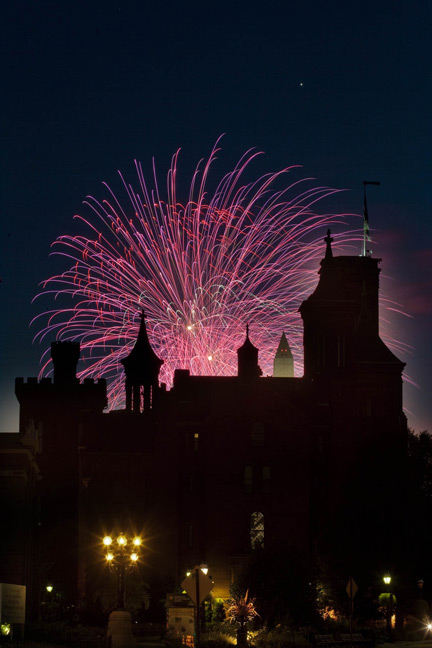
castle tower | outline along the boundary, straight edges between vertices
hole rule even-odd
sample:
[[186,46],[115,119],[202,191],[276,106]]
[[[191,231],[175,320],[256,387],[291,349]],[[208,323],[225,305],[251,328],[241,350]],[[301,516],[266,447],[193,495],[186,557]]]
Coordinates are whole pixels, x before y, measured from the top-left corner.
[[362,366],[379,365],[382,373],[383,369],[400,377],[404,364],[388,349],[379,336],[378,294],[379,290],[379,260],[371,257],[343,256],[334,257],[331,248],[332,239],[328,230],[326,241],[326,257],[321,261],[320,280],[313,294],[301,304],[300,311],[304,325],[304,372],[305,378],[313,379],[319,376],[328,376],[343,372],[357,370]]
[[[331,232],[327,232],[325,256],[321,262],[319,282],[314,292],[301,304],[300,311],[304,326],[304,381],[310,390],[311,434],[311,456],[313,473],[311,522],[317,546],[330,553],[343,534],[349,549],[343,557],[344,548],[338,547],[339,557],[347,565],[352,563],[353,547],[358,547],[358,570],[365,568],[361,549],[370,540],[371,527],[362,526],[358,521],[368,518],[373,521],[376,555],[391,555],[392,538],[395,533],[404,542],[401,530],[405,528],[399,501],[393,494],[399,492],[402,500],[405,495],[402,487],[406,457],[407,427],[402,405],[402,373],[404,365],[381,340],[379,333],[379,260],[370,256],[333,256]],[[382,502],[388,503],[383,515]]]
[[262,373],[261,369],[258,364],[258,350],[251,342],[249,338],[249,327],[247,324],[246,329],[246,339],[242,346],[237,350],[238,360],[238,377],[245,379],[255,378],[259,377]]
[[160,368],[164,361],[159,359],[154,352],[149,342],[146,329],[144,312],[142,312],[139,333],[133,349],[129,355],[122,360],[126,378],[126,411],[140,412],[151,409],[152,405],[152,399],[158,387],[158,379]]
[[273,376],[278,378],[281,377],[294,377],[294,366],[292,353],[288,342],[284,332],[283,331],[279,345],[274,358],[273,369]]
[[51,355],[54,368],[54,384],[72,384],[77,381],[76,374],[77,365],[80,355],[80,345],[78,342],[66,341],[56,341],[51,344]]

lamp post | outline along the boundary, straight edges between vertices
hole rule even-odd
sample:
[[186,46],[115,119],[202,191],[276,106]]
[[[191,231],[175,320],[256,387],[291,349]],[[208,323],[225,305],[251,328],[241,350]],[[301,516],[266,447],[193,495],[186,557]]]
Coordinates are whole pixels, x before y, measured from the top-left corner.
[[105,557],[110,570],[117,572],[117,601],[116,610],[125,610],[125,584],[126,572],[131,570],[137,563],[139,559],[139,551],[142,543],[141,539],[137,536],[130,540],[121,532],[115,541],[110,535],[103,538],[103,543],[106,549]]
[[[387,621],[386,619],[387,632],[390,638],[391,632],[391,620],[392,598],[392,594],[389,590],[388,594],[387,607]],[[389,573],[386,573],[383,578],[384,583],[388,586],[388,590],[389,588],[391,581],[391,577]]]
[[205,578],[208,573],[208,568],[206,564],[199,564],[201,565],[196,565],[192,571],[186,573],[186,577],[182,583],[182,587],[186,590],[190,597],[195,602],[195,648],[199,648],[200,642],[201,619],[200,610],[201,603],[209,593],[213,587],[211,577]]
[[103,538],[103,543],[105,550],[105,558],[109,569],[117,574],[117,602],[115,610],[110,614],[108,626],[108,635],[111,639],[111,644],[112,648],[130,648],[136,644],[132,634],[131,621],[131,617],[125,608],[125,587],[126,573],[135,567],[139,559],[139,554],[142,541],[138,536],[129,539],[124,533],[120,533],[116,539],[108,535]]

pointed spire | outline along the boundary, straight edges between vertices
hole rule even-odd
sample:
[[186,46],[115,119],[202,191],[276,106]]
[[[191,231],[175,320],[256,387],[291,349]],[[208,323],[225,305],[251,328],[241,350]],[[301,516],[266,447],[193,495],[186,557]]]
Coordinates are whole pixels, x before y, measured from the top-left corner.
[[141,411],[141,398],[139,395],[143,387],[144,393],[144,405],[150,406],[150,392],[158,387],[158,376],[163,360],[159,359],[153,350],[150,344],[147,334],[144,309],[141,314],[141,320],[138,335],[134,346],[131,352],[121,361],[124,367],[126,378],[126,407],[135,411]]
[[143,376],[145,375],[152,374],[156,371],[158,372],[163,362],[155,353],[152,348],[149,341],[146,327],[145,314],[143,309],[140,318],[141,320],[138,335],[134,347],[128,356],[122,360],[122,363],[125,367],[125,371],[130,368],[136,371],[133,373],[138,373]]
[[246,327],[246,336],[245,340],[243,344],[240,348],[239,350],[242,349],[255,349],[258,353],[258,349],[251,343],[249,336],[249,325],[247,322]]
[[274,359],[273,368],[273,377],[294,377],[294,367],[293,356],[285,334],[283,331]]
[[327,235],[324,239],[324,242],[326,242],[326,245],[325,260],[328,260],[333,258],[331,244],[334,240],[331,236],[331,231],[329,228],[327,231]]
[[249,326],[247,323],[246,328],[246,338],[242,346],[237,350],[238,360],[238,377],[247,378],[259,377],[262,373],[262,371],[258,364],[258,350],[252,343],[249,338]]
[[145,316],[145,312],[142,308],[140,319],[140,326],[139,331],[136,342],[134,346],[134,349],[138,347],[150,351],[151,354],[155,355],[150,345],[147,333],[146,327]]

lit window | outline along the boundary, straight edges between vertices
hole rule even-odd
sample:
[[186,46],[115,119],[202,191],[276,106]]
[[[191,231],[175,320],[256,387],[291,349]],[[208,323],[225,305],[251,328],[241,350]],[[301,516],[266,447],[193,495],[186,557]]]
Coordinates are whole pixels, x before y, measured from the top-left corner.
[[259,512],[255,512],[251,514],[250,527],[250,540],[252,549],[260,547],[264,547],[264,517],[263,513]]
[[199,433],[194,433],[194,451],[198,451],[199,447]]
[[250,493],[252,492],[253,484],[253,470],[252,466],[246,466],[244,469],[244,489],[246,493]]

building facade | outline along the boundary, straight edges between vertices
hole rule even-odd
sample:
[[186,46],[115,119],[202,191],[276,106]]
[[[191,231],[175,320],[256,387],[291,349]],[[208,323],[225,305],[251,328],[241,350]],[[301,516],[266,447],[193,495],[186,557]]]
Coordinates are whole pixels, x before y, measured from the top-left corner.
[[329,561],[349,575],[364,568],[366,561],[382,568],[396,560],[403,546],[393,546],[388,539],[404,526],[400,508],[407,433],[406,419],[402,407],[402,363],[381,341],[378,324],[379,260],[369,257],[333,256],[329,234],[317,288],[299,308],[304,326],[304,377],[293,378],[292,357],[284,334],[275,331],[275,376],[261,377],[259,351],[253,344],[253,328],[238,352],[238,375],[234,377],[195,376],[179,367],[170,390],[159,384],[158,375],[162,361],[155,355],[148,337],[144,313],[135,347],[124,360],[126,409],[106,413],[106,386],[104,380],[77,382],[78,345],[57,341],[52,347],[55,379],[16,379],[16,394],[21,406],[20,434],[32,424],[40,440],[35,458],[40,472],[41,544],[51,559],[44,578],[57,581],[71,597],[85,594],[98,587],[101,565],[101,536],[116,530],[142,534],[144,541],[143,564],[167,583],[168,592],[179,585],[186,570],[206,561],[215,582],[214,596],[224,597],[250,554],[259,547],[305,553],[312,558]]

